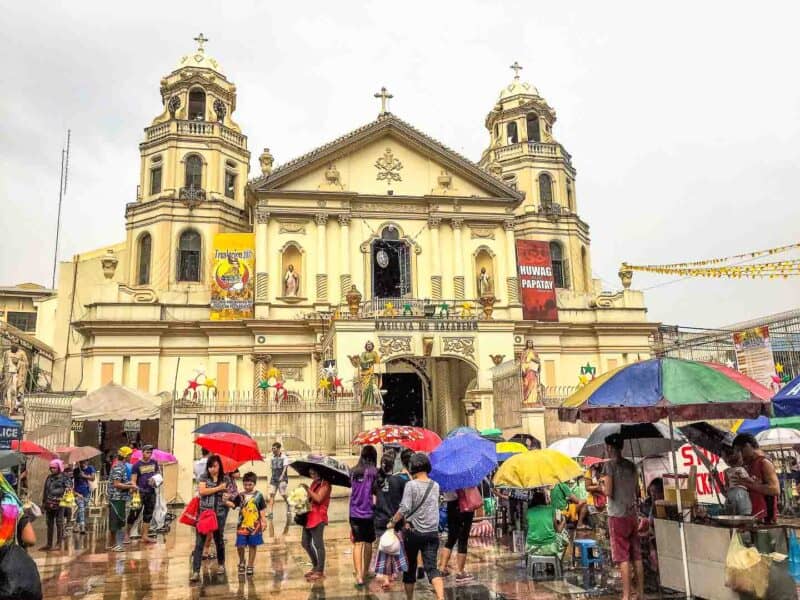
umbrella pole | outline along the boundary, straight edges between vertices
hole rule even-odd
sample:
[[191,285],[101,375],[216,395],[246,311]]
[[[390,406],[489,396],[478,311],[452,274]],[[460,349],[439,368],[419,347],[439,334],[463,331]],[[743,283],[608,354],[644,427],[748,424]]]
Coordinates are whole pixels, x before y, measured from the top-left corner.
[[[678,518],[678,527],[681,545],[682,562],[686,595],[687,600],[692,597],[688,563],[688,554],[684,526],[684,522],[682,508],[682,500],[680,490],[679,480],[677,476],[678,470],[676,453],[673,448],[671,452],[673,467],[675,475]],[[671,445],[674,449],[674,429],[671,414],[668,418]]]

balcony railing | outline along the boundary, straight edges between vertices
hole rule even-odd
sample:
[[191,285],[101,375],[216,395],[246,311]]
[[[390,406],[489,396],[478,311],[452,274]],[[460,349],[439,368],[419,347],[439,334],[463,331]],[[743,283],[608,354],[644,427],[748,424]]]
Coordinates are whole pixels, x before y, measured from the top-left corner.
[[218,137],[238,147],[246,149],[247,145],[247,136],[224,126],[217,122],[178,120],[171,120],[145,129],[145,137],[147,142],[156,141],[172,134],[208,137]]
[[571,165],[571,156],[559,143],[551,143],[535,142],[527,141],[499,148],[495,150],[495,158],[500,159],[523,155],[529,155],[550,158],[561,158],[569,165]]

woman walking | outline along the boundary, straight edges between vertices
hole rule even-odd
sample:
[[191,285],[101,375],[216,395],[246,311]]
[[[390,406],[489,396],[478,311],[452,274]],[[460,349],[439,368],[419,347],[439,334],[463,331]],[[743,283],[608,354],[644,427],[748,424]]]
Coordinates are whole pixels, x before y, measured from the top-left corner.
[[61,505],[62,500],[68,488],[67,478],[63,474],[64,463],[58,459],[54,459],[49,464],[49,474],[44,483],[42,506],[46,516],[47,532],[46,545],[41,548],[42,552],[54,549],[54,532],[55,534],[55,546],[60,546],[64,536],[64,509]]
[[324,578],[325,563],[326,557],[324,542],[324,528],[328,521],[328,508],[330,503],[331,489],[331,484],[321,478],[319,471],[312,467],[308,472],[312,482],[310,487],[305,484],[301,484],[306,490],[312,507],[307,514],[307,519],[303,529],[301,541],[302,546],[309,556],[313,568],[304,575],[308,581],[316,581]]
[[[376,539],[380,539],[387,529],[388,523],[398,510],[403,495],[403,491],[410,478],[408,471],[410,457],[413,453],[410,449],[404,448],[401,454],[402,472],[393,475],[395,456],[394,452],[388,451],[382,457],[380,469],[374,492],[376,499],[374,518]],[[389,591],[394,577],[407,570],[408,566],[402,542],[401,526],[399,524],[394,528],[400,543],[400,553],[396,555],[387,554],[379,550],[377,554],[374,566],[374,571],[378,577],[382,578],[381,587],[383,591]]]
[[421,452],[415,452],[410,459],[409,470],[412,480],[406,484],[399,509],[389,523],[390,528],[396,526],[401,519],[405,519],[404,542],[409,569],[402,576],[408,600],[413,598],[417,574],[417,555],[421,552],[425,572],[434,589],[437,600],[444,600],[444,581],[437,567],[437,557],[439,546],[438,528],[439,516],[439,485],[428,477],[432,467],[427,455]]
[[351,470],[351,492],[349,510],[349,518],[351,529],[351,537],[354,545],[353,554],[356,582],[354,586],[358,589],[363,589],[367,568],[371,561],[372,548],[375,538],[373,495],[373,487],[378,475],[376,466],[377,460],[377,452],[374,446],[367,445],[362,448],[360,458],[357,465]]
[[[199,510],[201,514],[208,509],[214,511],[217,519],[217,529],[208,535],[213,536],[218,564],[217,574],[225,574],[224,524],[228,509],[235,507],[228,494],[230,482],[224,474],[220,456],[212,455],[207,460],[206,469],[199,479],[198,484],[198,491],[200,498]],[[192,570],[190,581],[195,582],[200,580],[200,570],[203,550],[206,542],[206,536],[197,531],[195,547],[192,556]]]
[[[449,576],[449,564],[453,548],[457,545],[456,570],[456,583],[461,583],[469,581],[474,577],[465,571],[468,542],[474,516],[474,510],[462,510],[464,506],[460,499],[465,496],[466,490],[458,490],[457,492],[444,494],[447,505],[447,538],[439,558],[439,568],[444,578]],[[470,489],[479,495],[477,488]]]

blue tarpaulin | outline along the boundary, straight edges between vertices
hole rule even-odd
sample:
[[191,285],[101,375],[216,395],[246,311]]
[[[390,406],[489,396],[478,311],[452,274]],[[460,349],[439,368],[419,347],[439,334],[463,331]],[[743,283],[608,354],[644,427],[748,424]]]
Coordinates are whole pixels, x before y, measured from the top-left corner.
[[772,400],[774,415],[777,417],[793,416],[800,415],[800,375],[787,384],[774,396]]

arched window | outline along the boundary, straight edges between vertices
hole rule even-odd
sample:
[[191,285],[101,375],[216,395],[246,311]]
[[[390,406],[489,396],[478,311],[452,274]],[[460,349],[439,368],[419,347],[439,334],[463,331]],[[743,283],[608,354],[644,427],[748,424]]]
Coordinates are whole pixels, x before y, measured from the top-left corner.
[[519,140],[518,135],[517,126],[516,122],[512,121],[507,124],[507,144],[516,144]]
[[191,155],[185,159],[185,187],[191,189],[202,189],[202,178],[203,162],[201,157],[197,155]]
[[545,173],[541,173],[538,178],[539,182],[539,186],[540,204],[542,208],[549,208],[553,203],[553,199],[552,180],[549,174]]
[[553,240],[549,245],[555,288],[567,288],[568,286],[566,268],[566,263],[564,259],[563,246],[559,243]]
[[152,248],[152,238],[149,233],[145,233],[139,238],[138,249],[138,258],[137,281],[137,285],[146,285],[150,283],[150,271]]
[[381,236],[382,239],[387,240],[396,241],[400,239],[399,231],[396,226],[390,224],[383,229]]
[[527,125],[527,133],[529,141],[537,142],[541,141],[538,116],[532,113],[527,115],[526,119]]
[[188,116],[189,120],[204,121],[205,119],[206,96],[204,91],[200,88],[195,88],[190,91],[189,95]]
[[199,232],[192,230],[186,230],[181,234],[178,247],[177,266],[177,281],[200,281],[200,264],[201,238]]

